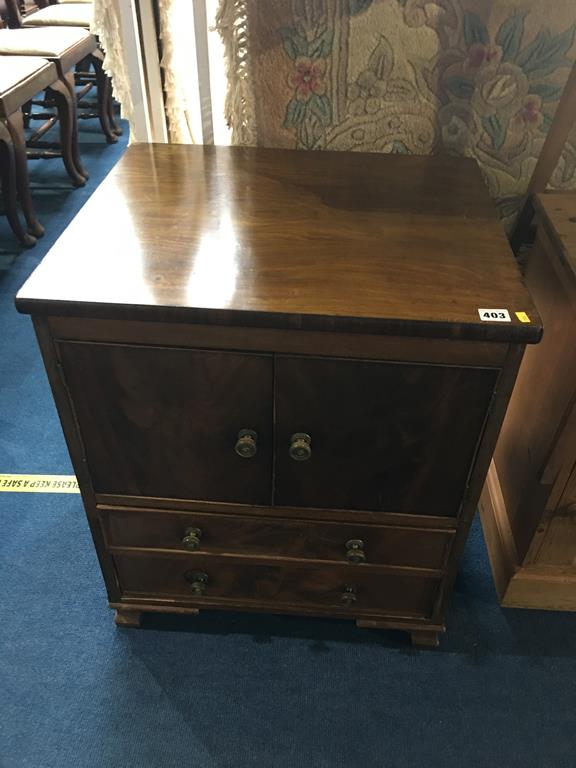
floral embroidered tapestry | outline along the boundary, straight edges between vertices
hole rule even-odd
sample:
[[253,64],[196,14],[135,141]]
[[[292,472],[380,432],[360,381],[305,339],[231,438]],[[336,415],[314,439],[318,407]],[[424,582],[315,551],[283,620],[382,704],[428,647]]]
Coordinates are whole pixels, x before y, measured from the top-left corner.
[[[476,157],[506,224],[512,223],[545,138],[576,53],[576,0],[267,0],[222,0],[218,25],[227,50],[230,82],[228,116],[236,142],[281,147],[427,154],[441,152]],[[576,134],[571,135],[552,183],[557,188],[576,187]]]

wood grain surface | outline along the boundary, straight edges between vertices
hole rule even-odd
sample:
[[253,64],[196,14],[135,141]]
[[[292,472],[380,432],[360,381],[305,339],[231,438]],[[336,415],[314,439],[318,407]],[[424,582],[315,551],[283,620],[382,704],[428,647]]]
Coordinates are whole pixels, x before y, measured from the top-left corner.
[[[141,144],[132,146],[73,221],[20,292],[16,304],[23,312],[131,319],[151,319],[320,330],[345,330],[528,342],[539,340],[540,324],[475,162],[470,159],[198,146]],[[478,308],[508,308],[512,322],[481,322]],[[531,322],[521,324],[514,312],[525,311]]]
[[[276,429],[275,434],[275,478],[274,503],[278,505],[378,510],[426,515],[457,516],[470,469],[498,375],[499,370],[280,356],[276,359],[275,394]],[[312,454],[308,461],[296,461],[289,456],[290,436],[299,431],[310,435]]]
[[390,566],[429,569],[439,572],[443,569],[453,534],[447,530],[369,525],[351,522],[347,524],[321,521],[280,520],[244,515],[220,515],[209,512],[183,513],[163,513],[131,509],[113,509],[101,513],[108,546],[112,548],[155,548],[187,552],[182,542],[190,527],[198,531],[199,543],[193,554],[243,555],[247,557],[266,557],[328,561],[344,564],[348,562],[347,541],[360,539],[365,559],[361,566]]
[[[380,575],[347,566],[313,566],[305,562],[287,565],[283,564],[234,563],[219,556],[181,557],[159,553],[133,552],[113,555],[123,597],[130,598],[152,596],[201,607],[224,605],[233,608],[235,603],[248,607],[252,603],[307,609],[330,609],[334,615],[356,616],[376,611],[386,615],[429,617],[438,587],[438,579],[412,575]],[[191,587],[196,574],[206,574],[205,590],[202,594],[194,593]],[[348,604],[342,599],[347,587],[354,591],[356,600]]]
[[535,206],[540,216],[539,221],[540,227],[544,229],[553,243],[558,259],[567,269],[567,277],[571,282],[572,288],[576,290],[576,192],[542,194],[535,196]]

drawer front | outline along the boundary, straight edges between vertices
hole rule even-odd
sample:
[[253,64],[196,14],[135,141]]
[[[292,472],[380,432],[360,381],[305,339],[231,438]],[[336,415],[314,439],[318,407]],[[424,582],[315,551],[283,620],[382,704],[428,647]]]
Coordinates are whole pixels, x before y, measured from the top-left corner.
[[[276,358],[275,395],[275,504],[282,506],[359,509],[441,516],[457,516],[498,375],[498,369],[292,357]],[[308,448],[296,435],[308,435],[312,440]]]
[[108,545],[112,547],[138,547],[186,551],[192,549],[196,557],[202,554],[223,554],[307,559],[357,564],[383,565],[442,570],[452,537],[450,532],[442,530],[302,521],[288,521],[254,517],[200,513],[189,514],[144,512],[137,510],[114,510],[102,514]]
[[427,617],[431,615],[440,580],[415,576],[377,575],[345,566],[310,567],[305,564],[277,565],[239,564],[220,557],[184,557],[134,553],[128,554],[115,553],[114,559],[123,598],[164,599],[184,604],[223,606],[282,609],[283,605],[288,608],[327,611],[337,614],[378,614],[413,617]]
[[[59,347],[66,382],[71,394],[95,491],[100,493],[260,504],[271,502],[273,362],[270,356],[121,345],[62,342]],[[255,456],[244,458],[235,451],[240,430],[252,430],[256,433]]]

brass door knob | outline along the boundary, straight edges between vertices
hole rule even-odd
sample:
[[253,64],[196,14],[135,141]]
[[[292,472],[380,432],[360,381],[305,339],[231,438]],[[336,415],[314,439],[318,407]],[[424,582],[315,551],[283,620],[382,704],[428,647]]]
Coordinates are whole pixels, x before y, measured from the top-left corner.
[[198,528],[193,527],[186,529],[184,538],[182,540],[182,544],[184,548],[191,551],[196,549],[201,546],[201,541],[202,531]]
[[345,543],[346,552],[346,556],[349,562],[357,564],[366,562],[366,555],[364,549],[364,542],[359,539],[350,539]]
[[297,432],[293,434],[290,439],[289,456],[296,461],[305,461],[310,459],[312,454],[311,445],[311,438],[309,434]]
[[248,429],[243,429],[238,432],[237,439],[235,446],[235,451],[241,458],[251,458],[255,456],[257,452],[257,434],[255,431]]
[[345,585],[341,597],[342,603],[347,606],[352,606],[357,602],[357,598],[356,587],[349,585]]
[[208,574],[201,572],[187,572],[184,577],[188,583],[193,594],[199,596],[203,595],[205,593],[208,583]]

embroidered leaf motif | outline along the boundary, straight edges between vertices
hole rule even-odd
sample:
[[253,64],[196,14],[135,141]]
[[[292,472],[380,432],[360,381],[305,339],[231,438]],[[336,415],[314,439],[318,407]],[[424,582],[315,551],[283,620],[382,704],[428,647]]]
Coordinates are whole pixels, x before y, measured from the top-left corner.
[[312,59],[328,57],[332,49],[333,33],[331,29],[327,28],[323,33],[309,44],[308,49],[308,54]]
[[493,149],[498,150],[502,148],[506,138],[506,130],[507,126],[503,125],[499,117],[496,114],[483,118],[482,125],[491,140],[491,145]]
[[308,103],[309,108],[323,126],[327,126],[331,124],[332,114],[330,99],[325,95],[313,94]]
[[524,23],[526,12],[514,14],[502,24],[496,36],[496,44],[500,46],[503,52],[502,61],[514,61],[520,50],[524,33],[525,24]]
[[446,79],[446,89],[458,98],[469,100],[474,92],[474,85],[471,81],[459,76],[454,76]]
[[292,98],[288,104],[286,110],[285,118],[283,126],[286,128],[291,128],[301,123],[303,120],[306,113],[306,105],[296,98]]
[[475,43],[480,43],[484,45],[488,45],[490,40],[488,31],[484,23],[476,14],[468,12],[464,17],[464,35],[467,46],[469,47]]
[[392,46],[384,35],[381,35],[378,43],[370,55],[368,62],[368,69],[373,72],[377,79],[382,80],[386,80],[392,72],[394,65],[394,52]]
[[532,80],[544,77],[555,71],[560,67],[569,64],[564,57],[573,45],[576,33],[576,24],[558,35],[552,35],[549,29],[544,29],[539,32],[531,43],[520,52],[516,61],[517,65],[522,68],[525,74]]
[[544,83],[538,83],[530,86],[529,92],[539,96],[543,102],[552,101],[558,98],[562,92],[563,88],[552,84]]
[[291,59],[295,59],[301,56],[308,56],[308,41],[303,37],[297,33],[295,29],[291,28],[281,28],[279,31],[283,41],[284,50]]
[[408,147],[404,142],[399,140],[395,140],[392,145],[391,154],[410,154],[410,151]]
[[356,15],[365,11],[372,5],[373,0],[348,0],[348,6],[350,15]]

